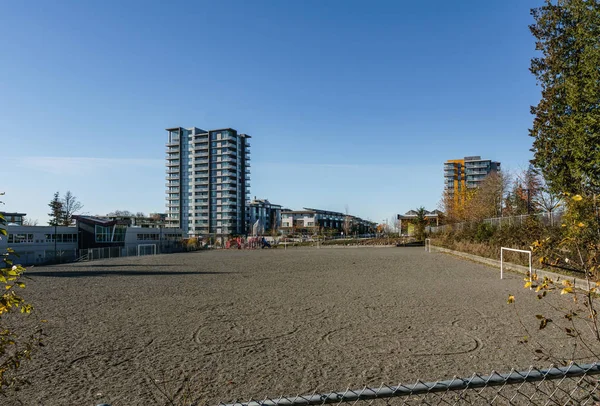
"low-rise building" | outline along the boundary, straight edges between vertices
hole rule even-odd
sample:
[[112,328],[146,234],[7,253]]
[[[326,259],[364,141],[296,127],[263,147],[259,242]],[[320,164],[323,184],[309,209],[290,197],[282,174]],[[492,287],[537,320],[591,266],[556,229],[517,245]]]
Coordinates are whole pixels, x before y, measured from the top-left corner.
[[258,199],[255,197],[252,201],[246,204],[247,214],[248,235],[263,234],[271,234],[278,231],[281,226],[281,216],[282,206],[268,202],[268,199]]
[[330,231],[336,234],[343,233],[347,225],[349,234],[366,234],[375,232],[376,223],[343,213],[310,208],[305,208],[302,210],[282,210],[282,219],[281,228],[282,232],[294,234],[299,233],[307,233],[314,234],[326,231]]
[[158,227],[145,227],[141,225],[131,225],[129,220],[86,216],[74,216],[77,226],[28,226],[9,224],[5,227],[8,235],[0,237],[0,252],[6,252],[6,248],[12,248],[16,255],[11,255],[10,259],[23,265],[32,265],[48,263],[72,261],[93,250],[106,249],[104,257],[137,255],[141,247],[147,253],[157,254],[176,251],[181,248],[183,233],[181,229]]
[[132,255],[137,249],[141,245],[151,248],[154,246],[155,253],[170,252],[174,249],[179,247],[183,238],[183,232],[181,229],[160,227],[145,227],[138,225],[132,225],[131,219],[127,218],[117,218],[86,216],[73,216],[76,220],[77,228],[80,237],[79,242],[79,249],[112,248],[118,248],[124,251],[118,255]]
[[[400,234],[409,235],[413,235],[415,230],[414,227],[414,223],[418,216],[418,213],[414,210],[410,210],[403,215],[399,214],[397,215],[398,223],[398,227],[400,231]],[[429,211],[425,210],[425,219],[427,222],[427,226],[439,226],[440,217],[444,214],[438,210]]]
[[10,224],[6,226],[7,235],[0,238],[0,252],[6,252],[6,248],[12,248],[16,255],[12,255],[10,259],[17,263],[25,265],[40,264],[57,261],[66,262],[73,260],[77,257],[78,243],[78,232],[76,227],[60,226],[32,226],[12,225]]

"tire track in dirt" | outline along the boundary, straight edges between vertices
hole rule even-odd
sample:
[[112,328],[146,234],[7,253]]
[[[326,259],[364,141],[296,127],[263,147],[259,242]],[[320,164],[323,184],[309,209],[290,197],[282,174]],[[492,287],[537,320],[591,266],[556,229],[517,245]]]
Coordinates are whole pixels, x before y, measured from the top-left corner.
[[457,355],[466,354],[474,352],[479,351],[483,348],[483,343],[481,339],[473,335],[468,332],[463,328],[458,326],[459,318],[451,322],[451,326],[457,328],[461,330],[462,334],[471,339],[474,343],[472,347],[465,350],[459,351],[427,352],[429,353],[416,353],[410,355],[414,356],[440,356]]
[[256,339],[243,340],[233,341],[227,344],[238,344],[249,343],[245,345],[236,346],[235,348],[228,348],[212,351],[206,352],[202,355],[207,356],[216,354],[234,351],[241,350],[254,347],[259,346],[267,342],[272,341],[292,335],[298,332],[299,328],[297,327],[292,330],[278,335],[273,336],[269,336]]

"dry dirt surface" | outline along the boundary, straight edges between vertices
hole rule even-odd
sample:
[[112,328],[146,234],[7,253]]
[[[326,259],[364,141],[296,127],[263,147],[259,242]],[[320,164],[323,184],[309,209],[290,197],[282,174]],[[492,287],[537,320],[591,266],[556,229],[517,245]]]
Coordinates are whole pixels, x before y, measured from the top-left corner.
[[[30,269],[25,295],[37,308],[22,328],[31,328],[44,318],[45,344],[20,371],[32,383],[0,400],[0,404],[51,405],[160,405],[189,396],[200,405],[241,399],[273,397],[373,386],[442,379],[472,374],[549,365],[550,361],[537,359],[533,349],[517,342],[525,334],[507,297],[514,293],[523,322],[538,334],[534,314],[549,311],[530,291],[523,289],[522,275],[510,274],[500,281],[499,270],[438,253],[426,254],[422,248],[299,248],[291,249],[244,251],[208,251],[156,256],[126,258]],[[569,357],[570,348],[561,332],[546,328],[539,337],[559,355]]]

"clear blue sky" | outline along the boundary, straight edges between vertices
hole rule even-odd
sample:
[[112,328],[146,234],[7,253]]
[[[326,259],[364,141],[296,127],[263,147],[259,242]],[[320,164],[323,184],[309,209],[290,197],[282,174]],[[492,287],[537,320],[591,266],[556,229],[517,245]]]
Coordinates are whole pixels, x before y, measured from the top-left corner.
[[5,191],[3,210],[22,211],[45,224],[52,192],[72,190],[89,214],[104,214],[116,209],[150,212],[165,212],[165,128],[174,126],[212,128],[232,127],[252,136],[251,194],[291,208],[312,207],[349,212],[378,222],[422,205],[431,210],[437,207],[443,190],[443,161],[473,154],[501,161],[505,170],[525,168],[531,155],[529,106],[539,100],[539,89],[528,69],[535,47],[528,29],[530,8],[540,5],[541,0],[381,1],[279,1],[158,2],[140,1],[0,2],[0,134],[3,152],[1,191]]

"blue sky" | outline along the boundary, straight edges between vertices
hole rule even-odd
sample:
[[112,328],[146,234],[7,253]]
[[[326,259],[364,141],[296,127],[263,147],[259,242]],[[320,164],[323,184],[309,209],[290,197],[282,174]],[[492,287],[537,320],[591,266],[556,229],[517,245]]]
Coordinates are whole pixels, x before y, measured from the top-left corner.
[[532,21],[528,11],[542,1],[515,0],[409,1],[280,1],[158,2],[142,1],[64,2],[0,2],[0,133],[3,149],[3,210],[23,212],[45,224],[49,203],[54,192],[71,190],[84,205],[84,212],[101,215],[116,209],[150,212],[165,211],[165,127],[181,126],[207,129],[229,127],[251,135],[251,194],[291,208],[312,207],[344,211],[379,222],[416,207],[437,208],[443,188],[443,161],[473,154],[501,161],[505,170],[519,170],[529,164],[531,140],[527,132],[532,120],[528,107],[539,100],[539,89],[528,69],[535,45],[527,27]]

